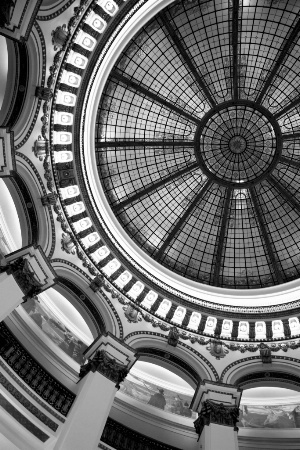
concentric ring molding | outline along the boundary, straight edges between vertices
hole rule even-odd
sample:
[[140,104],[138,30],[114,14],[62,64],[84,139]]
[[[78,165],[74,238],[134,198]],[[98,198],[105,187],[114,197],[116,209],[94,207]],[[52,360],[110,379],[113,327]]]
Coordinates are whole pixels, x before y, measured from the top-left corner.
[[[94,148],[94,126],[96,114],[96,108],[98,104],[108,75],[120,52],[137,31],[142,26],[161,9],[168,5],[169,1],[161,2],[149,1],[140,8],[128,21],[120,30],[117,35],[118,26],[114,32],[115,38],[110,40],[110,49],[103,58],[100,66],[95,67],[93,74],[90,78],[90,83],[85,96],[82,119],[81,140],[82,162],[85,167],[86,187],[94,207],[100,209],[99,219],[111,240],[118,249],[128,255],[128,260],[144,275],[157,282],[159,286],[164,288],[171,293],[194,303],[208,307],[210,302],[213,308],[241,313],[246,311],[245,304],[249,305],[249,311],[264,313],[262,306],[271,307],[271,309],[267,308],[265,312],[287,310],[291,307],[299,307],[298,302],[289,305],[286,303],[297,301],[300,281],[296,280],[284,285],[257,290],[250,292],[226,289],[209,286],[199,286],[199,284],[175,275],[139,251],[138,247],[133,242],[128,242],[128,238],[111,212],[97,176],[94,152],[90,151]],[[139,2],[140,6],[145,2]],[[273,306],[278,304],[278,308]]]

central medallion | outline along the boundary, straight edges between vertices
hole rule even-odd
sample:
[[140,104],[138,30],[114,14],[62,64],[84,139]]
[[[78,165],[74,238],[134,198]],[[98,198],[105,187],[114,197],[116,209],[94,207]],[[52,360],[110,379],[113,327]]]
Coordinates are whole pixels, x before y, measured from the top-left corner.
[[196,157],[202,169],[209,177],[213,178],[221,184],[230,185],[240,184],[248,185],[257,183],[272,170],[280,156],[282,143],[279,125],[272,115],[264,108],[251,102],[245,101],[234,102],[228,102],[210,110],[203,119],[197,131]]
[[241,136],[235,136],[231,138],[229,142],[229,147],[232,152],[236,154],[240,154],[241,153],[246,149],[247,145],[247,143],[245,139]]

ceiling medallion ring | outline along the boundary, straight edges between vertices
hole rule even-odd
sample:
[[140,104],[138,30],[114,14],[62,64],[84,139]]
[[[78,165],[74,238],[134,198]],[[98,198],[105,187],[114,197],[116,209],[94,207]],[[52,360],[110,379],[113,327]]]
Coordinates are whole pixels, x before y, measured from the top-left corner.
[[195,155],[198,163],[206,176],[221,185],[239,189],[248,187],[258,183],[268,175],[275,167],[281,155],[282,147],[282,134],[278,123],[272,114],[262,106],[246,100],[224,102],[213,108],[204,116],[195,134]]

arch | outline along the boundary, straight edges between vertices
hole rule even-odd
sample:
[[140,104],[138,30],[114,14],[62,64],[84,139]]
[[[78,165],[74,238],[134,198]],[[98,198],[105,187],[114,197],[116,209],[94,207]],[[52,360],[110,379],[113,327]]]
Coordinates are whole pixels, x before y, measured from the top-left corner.
[[69,282],[68,280],[61,277],[58,277],[57,281],[53,288],[54,289],[66,298],[79,313],[82,317],[88,326],[92,334],[94,339],[95,339],[101,334],[105,333],[106,331],[105,323],[100,313],[96,310],[91,301],[84,291],[79,288],[73,282]]
[[11,209],[16,211],[18,218],[20,226],[21,240],[21,246],[18,248],[24,247],[33,243],[37,243],[37,237],[35,231],[37,231],[37,222],[36,217],[34,211],[32,211],[32,217],[30,218],[26,204],[32,201],[30,196],[25,185],[20,177],[15,173],[13,177],[6,177],[2,179],[9,192],[11,199],[10,205]]
[[[125,342],[137,351],[137,353],[141,352],[143,356],[150,358],[149,353],[156,351],[158,357],[162,352],[170,357],[163,358],[166,363],[170,360],[175,362],[177,364],[171,365],[173,367],[172,371],[176,373],[174,370],[175,365],[177,365],[177,370],[181,370],[180,376],[184,379],[187,373],[179,363],[181,361],[183,362],[185,367],[192,367],[192,373],[198,374],[197,375],[200,380],[206,379],[215,381],[219,381],[219,377],[213,365],[201,354],[185,343],[179,342],[176,348],[169,345],[167,347],[166,335],[161,333],[144,331],[137,331],[127,335],[124,339]],[[189,383],[193,382],[195,385],[196,381],[190,374]],[[144,355],[146,348],[148,355]],[[162,355],[160,360],[163,360]]]
[[300,360],[298,359],[285,356],[272,356],[272,365],[267,365],[267,368],[262,364],[260,356],[251,356],[253,357],[243,358],[238,360],[228,365],[223,371],[221,375],[221,381],[224,383],[236,385],[244,389],[261,386],[266,386],[283,387],[295,390],[300,391],[300,378],[299,374]]
[[[32,162],[22,153],[16,151],[16,168],[17,172],[13,174],[16,182],[20,184],[20,190],[22,197],[26,191],[28,200],[25,199],[23,203],[25,210],[30,216],[29,226],[35,231],[32,234],[31,243],[37,243],[39,244],[47,256],[54,251],[55,241],[55,226],[51,207],[42,207],[41,202],[41,197],[47,193],[42,179]],[[27,203],[31,203],[31,208],[28,207]]]
[[5,93],[3,98],[2,105],[0,111],[0,122],[1,126],[5,124],[7,116],[8,117],[10,109],[14,101],[15,90],[18,77],[18,70],[14,42],[11,40],[6,38],[7,54],[8,59],[7,64],[7,76],[5,89]]
[[[69,292],[67,299],[72,303],[75,308],[79,310],[89,326],[97,331],[96,336],[102,333],[102,329],[107,332],[109,331],[117,337],[123,339],[123,329],[121,321],[114,307],[106,295],[102,292],[94,292],[89,287],[92,280],[86,273],[77,266],[65,260],[56,258],[51,260],[52,266],[56,272],[58,281],[57,286],[58,291],[64,289],[64,295]],[[103,325],[99,326],[100,322]]]
[[138,361],[142,361],[147,362],[158,365],[176,374],[185,381],[192,387],[195,389],[201,380],[199,375],[190,364],[188,364],[180,358],[161,349],[155,348],[143,347],[138,349],[137,353]]

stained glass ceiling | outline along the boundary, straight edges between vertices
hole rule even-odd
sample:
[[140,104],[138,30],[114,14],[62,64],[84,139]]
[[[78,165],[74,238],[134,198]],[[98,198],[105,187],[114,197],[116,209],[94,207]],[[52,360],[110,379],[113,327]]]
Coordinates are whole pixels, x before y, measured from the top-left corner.
[[300,2],[296,0],[195,0],[174,2],[152,19],[131,41],[120,56],[109,77],[98,108],[95,149],[99,176],[111,208],[131,239],[145,252],[161,264],[176,273],[198,282],[223,287],[245,289],[272,286],[298,278],[300,273],[300,39]]

